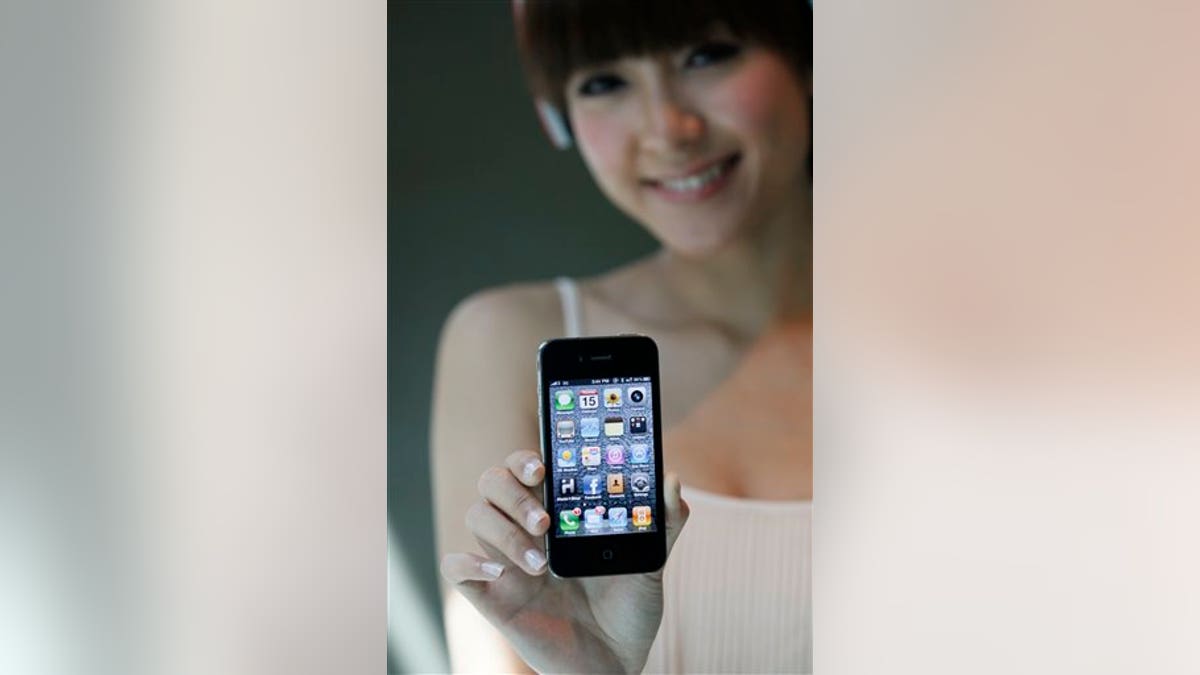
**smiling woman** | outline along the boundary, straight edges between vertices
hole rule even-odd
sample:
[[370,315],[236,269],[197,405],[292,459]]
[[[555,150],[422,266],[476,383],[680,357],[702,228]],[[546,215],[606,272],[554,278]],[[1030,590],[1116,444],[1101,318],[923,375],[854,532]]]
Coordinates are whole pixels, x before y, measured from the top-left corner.
[[[439,547],[446,587],[448,640],[454,665],[512,670],[523,663],[542,671],[803,672],[811,670],[809,562],[811,479],[811,9],[804,0],[752,3],[729,1],[549,0],[514,4],[519,45],[543,123],[556,146],[576,145],[592,179],[611,203],[649,231],[662,246],[657,253],[592,278],[537,281],[483,291],[460,303],[443,329],[435,378],[432,447]],[[665,569],[646,574],[561,579],[547,575],[543,536],[552,521],[539,499],[546,473],[538,447],[537,399],[531,387],[531,357],[548,337],[621,334],[648,334],[660,346],[665,469],[679,479],[665,490],[669,554]],[[498,642],[479,631],[489,623]]]
[[535,3],[517,13],[526,70],[548,127],[574,136],[590,172],[605,195],[619,208],[679,252],[700,257],[720,248],[747,227],[762,227],[765,221],[804,206],[782,202],[803,199],[809,163],[796,160],[810,155],[811,10],[801,2],[732,3],[707,1],[698,2],[612,3],[568,2]]
[[[791,213],[802,204],[806,174],[802,160],[808,148],[807,89],[778,54],[753,42],[740,43],[727,31],[709,31],[701,45],[650,57],[626,57],[598,69],[588,68],[569,79],[567,105],[585,162],[596,182],[613,203],[678,252],[699,257],[716,251],[751,229],[768,227],[767,220]],[[589,93],[589,82],[597,77],[618,78],[623,86],[602,94]]]

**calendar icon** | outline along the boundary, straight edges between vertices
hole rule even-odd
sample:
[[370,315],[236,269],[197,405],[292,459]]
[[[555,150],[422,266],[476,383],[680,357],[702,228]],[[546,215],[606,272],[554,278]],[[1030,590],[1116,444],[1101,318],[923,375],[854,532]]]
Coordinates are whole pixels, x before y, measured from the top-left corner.
[[579,407],[584,410],[597,409],[599,406],[599,393],[597,389],[581,389],[579,392]]

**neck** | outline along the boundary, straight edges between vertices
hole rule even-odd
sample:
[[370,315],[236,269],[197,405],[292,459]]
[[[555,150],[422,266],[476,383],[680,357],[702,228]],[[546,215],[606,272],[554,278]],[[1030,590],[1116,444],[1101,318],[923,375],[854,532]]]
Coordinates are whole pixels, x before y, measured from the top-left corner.
[[796,198],[770,218],[749,229],[747,235],[725,247],[717,253],[703,259],[689,259],[665,250],[660,253],[659,262],[665,269],[675,295],[700,320],[716,324],[738,338],[748,340],[762,333],[772,321],[811,316],[812,259],[811,191],[806,181],[803,189],[797,191]]

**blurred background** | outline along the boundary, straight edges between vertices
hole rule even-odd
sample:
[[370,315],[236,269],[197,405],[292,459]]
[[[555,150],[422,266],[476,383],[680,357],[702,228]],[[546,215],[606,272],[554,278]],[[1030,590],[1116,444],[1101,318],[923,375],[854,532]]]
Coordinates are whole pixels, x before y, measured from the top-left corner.
[[445,662],[431,506],[428,435],[434,359],[440,327],[455,304],[476,290],[513,281],[598,273],[653,250],[655,240],[606,201],[592,181],[576,151],[556,151],[543,135],[526,88],[516,50],[509,2],[394,2],[389,10],[388,246],[388,516],[390,528],[390,618],[389,667],[400,670]]
[[[161,0],[157,2],[12,1],[0,8],[0,631],[0,673],[365,674],[384,669],[386,624],[388,669],[407,673],[444,671],[427,477],[428,402],[436,332],[451,305],[477,288],[513,280],[590,273],[650,250],[650,240],[602,200],[575,154],[554,152],[542,137],[518,71],[507,2]],[[815,372],[814,617],[817,673],[1200,673],[1194,629],[1200,620],[1200,452],[1200,288],[1195,178],[1200,174],[1197,3],[957,3],[930,1],[820,4],[816,24]]]

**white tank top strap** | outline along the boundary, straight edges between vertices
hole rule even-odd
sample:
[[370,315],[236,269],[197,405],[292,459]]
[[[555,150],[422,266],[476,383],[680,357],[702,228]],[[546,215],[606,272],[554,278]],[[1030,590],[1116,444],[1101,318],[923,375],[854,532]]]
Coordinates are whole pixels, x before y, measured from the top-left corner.
[[564,318],[564,337],[581,337],[583,333],[581,304],[578,286],[574,280],[568,277],[559,277],[554,281],[561,300]]

